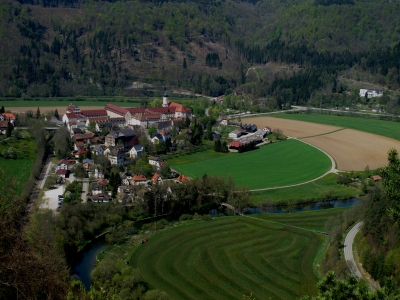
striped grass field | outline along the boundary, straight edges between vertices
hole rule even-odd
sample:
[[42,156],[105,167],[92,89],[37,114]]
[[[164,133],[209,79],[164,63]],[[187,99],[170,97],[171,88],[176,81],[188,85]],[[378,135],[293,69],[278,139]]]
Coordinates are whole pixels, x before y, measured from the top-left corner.
[[257,189],[288,185],[305,182],[314,179],[328,171],[331,166],[331,161],[325,154],[315,148],[297,140],[286,140],[288,141],[270,144],[263,146],[259,149],[243,153],[233,153],[219,157],[207,156],[198,153],[192,154],[196,160],[190,159],[190,155],[182,157],[181,160],[188,163],[181,163],[179,157],[168,162],[173,169],[190,177],[195,178],[201,177],[205,174],[210,175],[218,175],[226,178],[231,175],[233,181],[237,184],[247,186],[251,189]]
[[241,299],[252,292],[256,299],[296,299],[305,294],[315,294],[318,277],[314,274],[313,267],[315,258],[326,238],[313,232],[317,230],[322,232],[327,218],[341,215],[345,209],[329,209],[327,210],[290,214],[265,214],[249,216],[219,218],[206,222],[193,221],[161,232],[151,237],[147,243],[134,247],[130,256],[130,262],[132,266],[138,267],[143,278],[153,288],[165,291],[171,299]]
[[27,158],[12,160],[14,159],[7,159],[0,157],[0,167],[4,172],[5,176],[0,178],[0,186],[7,184],[11,178],[15,178],[16,182],[16,194],[19,195],[21,194],[23,186],[25,182],[29,178],[32,167],[35,161],[35,158]]

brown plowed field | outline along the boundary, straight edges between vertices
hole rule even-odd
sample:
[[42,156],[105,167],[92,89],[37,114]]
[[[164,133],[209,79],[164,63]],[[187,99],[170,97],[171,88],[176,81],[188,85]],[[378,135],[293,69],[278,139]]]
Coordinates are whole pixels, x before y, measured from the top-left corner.
[[338,169],[347,171],[356,170],[362,170],[368,165],[370,169],[375,169],[383,166],[387,164],[387,154],[390,148],[394,148],[400,151],[400,141],[381,136],[350,129],[347,129],[321,136],[301,139],[322,149],[331,155],[335,159]]
[[278,129],[282,130],[283,134],[292,137],[296,137],[296,138],[312,136],[323,134],[337,130],[342,129],[339,127],[312,123],[300,121],[282,119],[278,118],[268,117],[256,117],[252,118],[246,118],[242,120],[242,123],[248,123],[257,125],[258,128],[263,128],[268,125],[272,129]]
[[[282,130],[285,135],[298,138],[318,147],[330,154],[336,160],[338,170],[355,171],[362,171],[368,165],[370,169],[375,169],[383,166],[387,164],[387,154],[390,148],[397,149],[400,153],[400,141],[377,135],[350,129],[343,129],[339,127],[318,124],[292,120],[288,120],[270,117],[257,117],[253,118],[247,118],[242,121],[244,123],[254,123],[260,128],[268,126],[274,129],[278,128]],[[332,131],[339,130],[335,132]]]
[[[40,106],[40,111],[42,115],[46,112],[50,111],[54,111],[57,109],[60,116],[64,115],[66,111],[67,105],[64,104],[63,106]],[[7,107],[7,110],[9,110],[14,113],[23,113],[29,110],[32,110],[36,114],[37,106],[34,107]],[[87,110],[104,109],[105,104],[102,106],[80,106],[78,107],[82,110]]]

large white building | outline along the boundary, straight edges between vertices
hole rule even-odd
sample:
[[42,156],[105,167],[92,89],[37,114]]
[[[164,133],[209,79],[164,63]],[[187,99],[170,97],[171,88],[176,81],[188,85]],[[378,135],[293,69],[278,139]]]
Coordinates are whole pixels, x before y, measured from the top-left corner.
[[364,88],[360,88],[360,94],[359,92],[360,97],[365,97],[367,95],[368,98],[379,97],[383,96],[383,90],[379,89]]
[[67,108],[66,114],[64,115],[62,120],[69,126],[79,121],[86,122],[86,127],[92,121],[100,124],[111,123],[120,127],[131,125],[138,125],[146,129],[155,123],[164,122],[168,120],[181,120],[187,117],[192,118],[192,110],[183,106],[184,105],[174,102],[168,101],[168,95],[165,93],[163,97],[163,104],[159,107],[152,107],[148,108],[144,107],[134,108],[125,108],[109,103],[102,110],[80,110],[79,107],[70,104]]

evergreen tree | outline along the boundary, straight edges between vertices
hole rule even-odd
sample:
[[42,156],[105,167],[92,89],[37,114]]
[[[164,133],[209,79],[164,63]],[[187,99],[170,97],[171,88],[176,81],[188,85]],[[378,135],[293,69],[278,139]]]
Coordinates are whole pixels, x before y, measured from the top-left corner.
[[183,69],[186,69],[187,67],[186,57],[185,59],[184,57],[183,64]]
[[9,120],[6,131],[6,136],[7,138],[11,136],[11,133],[14,128],[14,127],[10,121]]
[[36,114],[36,119],[39,119],[40,117],[40,110],[38,106]]
[[0,110],[0,114],[2,114],[6,111],[5,110],[4,106],[1,106]]
[[56,119],[57,117],[57,121],[59,118],[59,114],[57,109],[56,108],[54,115]]

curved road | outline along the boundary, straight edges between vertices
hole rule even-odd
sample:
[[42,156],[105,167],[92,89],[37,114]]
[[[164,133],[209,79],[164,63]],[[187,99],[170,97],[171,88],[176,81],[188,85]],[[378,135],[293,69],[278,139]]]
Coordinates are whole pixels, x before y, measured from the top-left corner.
[[363,223],[363,221],[359,221],[361,222],[356,223],[353,227],[348,233],[345,239],[344,246],[344,253],[346,262],[352,274],[358,278],[358,279],[362,278],[362,274],[358,268],[353,255],[353,245],[354,239],[357,233],[361,230]]

